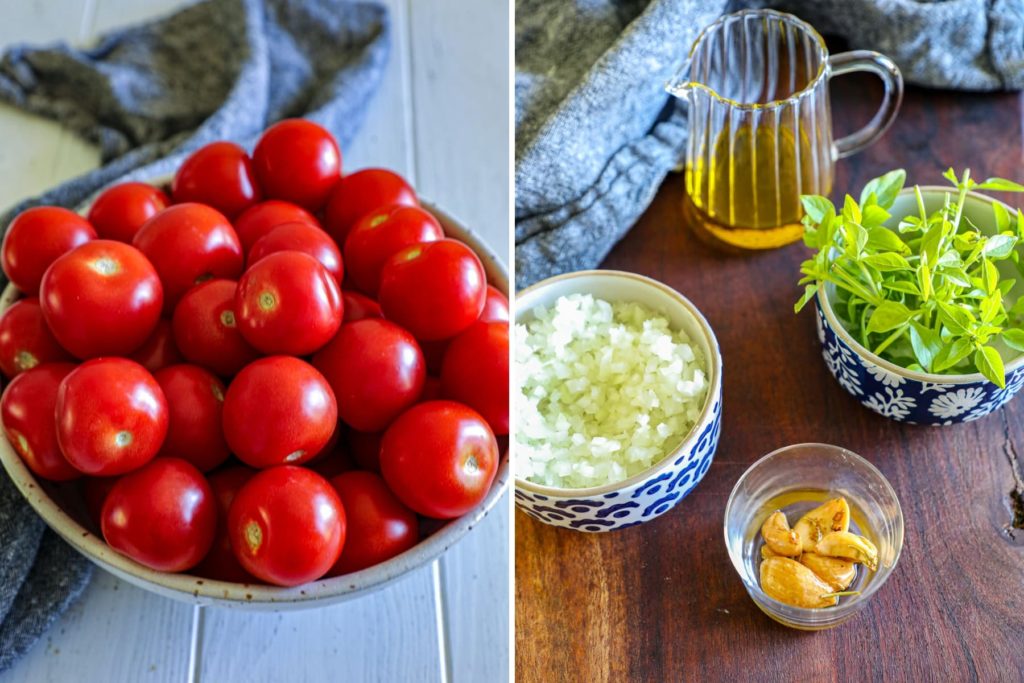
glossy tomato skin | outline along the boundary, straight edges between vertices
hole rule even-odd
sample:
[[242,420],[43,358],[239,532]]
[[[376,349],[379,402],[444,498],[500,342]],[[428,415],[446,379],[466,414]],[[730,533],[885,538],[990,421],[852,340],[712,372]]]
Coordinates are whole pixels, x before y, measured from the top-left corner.
[[313,364],[325,377],[334,391],[341,420],[354,429],[369,432],[382,430],[407,408],[416,402],[421,394],[426,371],[424,359],[415,339],[406,331],[387,320],[367,319],[344,325],[331,342],[313,357]]
[[276,227],[287,223],[300,222],[316,227],[321,226],[315,217],[305,209],[295,204],[279,200],[267,200],[254,205],[241,214],[234,222],[234,227],[246,253],[252,248],[256,241]]
[[244,259],[241,244],[228,219],[218,211],[202,204],[186,203],[170,207],[148,221],[138,232],[133,240],[134,246],[144,253],[156,269],[164,286],[165,312],[170,315],[183,295],[194,286],[212,278],[236,279],[243,271]]
[[349,277],[360,290],[372,296],[376,296],[380,285],[381,272],[386,261],[394,254],[406,247],[425,242],[437,241],[444,238],[444,233],[437,219],[430,213],[418,207],[399,205],[391,205],[373,211],[359,219],[349,232],[344,245],[344,257],[349,266]]
[[360,293],[350,290],[342,290],[343,306],[343,323],[348,323],[369,318],[383,318],[383,314],[378,303],[374,300]]
[[419,540],[418,519],[415,513],[401,503],[389,489],[381,477],[371,472],[352,471],[341,474],[329,480],[344,505],[346,520],[346,540],[340,557],[330,571],[331,576],[354,572],[383,562],[413,547]]
[[258,240],[248,252],[247,263],[251,265],[271,254],[283,251],[297,251],[310,255],[324,266],[340,286],[345,274],[341,252],[330,236],[318,227],[299,222],[292,222],[277,226]]
[[380,459],[382,475],[390,488],[405,505],[425,516],[440,519],[451,519],[465,514],[483,500],[496,474],[499,455],[495,437],[482,417],[465,405],[450,401],[434,401],[418,404],[399,417],[386,431],[381,444]]
[[259,183],[268,197],[292,202],[314,212],[319,210],[326,202],[331,190],[340,177],[342,162],[340,149],[330,132],[313,122],[303,119],[286,119],[275,124],[265,131],[254,149],[253,162]]
[[328,443],[337,426],[337,404],[330,385],[316,369],[304,361],[290,356],[272,356],[257,360],[244,368],[229,385],[223,409],[223,428],[230,450],[243,462],[255,468],[263,468],[284,464],[301,464],[314,458]]
[[239,282],[236,297],[236,311],[238,315],[238,329],[249,344],[265,354],[281,353],[299,356],[310,354],[325,345],[337,332],[343,317],[343,305],[340,288],[336,280],[316,259],[304,253],[288,251],[271,254],[250,266]]
[[170,205],[170,200],[162,190],[147,184],[138,182],[127,182],[115,185],[103,191],[96,199],[89,210],[88,219],[93,226],[99,238],[131,243],[136,233],[145,222]]
[[378,300],[386,318],[394,321],[411,332],[418,339],[428,341],[447,339],[466,329],[481,316],[486,300],[486,281],[483,267],[478,257],[463,243],[449,238],[408,247],[392,255],[384,266]]
[[6,377],[11,378],[42,363],[70,361],[74,358],[61,347],[47,326],[37,296],[18,300],[0,315],[0,369]]
[[442,390],[445,397],[465,404],[477,411],[485,418],[496,435],[509,434],[509,331],[507,323],[498,322],[492,323],[478,322],[452,340],[445,355],[441,372]]
[[201,366],[222,377],[232,376],[260,355],[243,337],[238,328],[235,301],[237,283],[229,280],[216,279],[204,283],[190,290],[181,300],[175,310],[172,323],[175,342],[183,357],[191,363]]
[[76,366],[71,363],[44,363],[20,374],[7,386],[0,401],[0,411],[5,435],[13,448],[33,473],[41,478],[53,481],[65,481],[78,478],[82,475],[66,460],[59,447],[54,416],[59,385],[62,381]]
[[175,343],[171,321],[164,319],[160,319],[154,331],[150,336],[130,357],[152,373],[165,367],[183,362],[182,357]]
[[234,218],[261,200],[261,191],[257,183],[251,160],[245,150],[237,144],[225,141],[218,141],[206,145],[192,153],[181,165],[173,180],[172,193],[175,203],[197,202],[212,207],[229,218]]
[[228,514],[228,529],[231,545],[240,563],[249,573],[266,582],[282,586],[295,586],[315,580],[326,574],[338,559],[346,539],[346,520],[344,508],[333,487],[322,476],[304,468],[292,466],[278,466],[259,472],[244,485],[234,498]]
[[4,236],[0,254],[3,270],[11,282],[20,290],[31,297],[38,294],[43,276],[48,267],[61,256],[81,245],[98,237],[94,229],[83,217],[62,207],[42,206],[28,209],[17,215],[10,224]]
[[129,355],[142,346],[156,328],[163,304],[163,288],[156,270],[142,252],[132,246],[110,240],[95,240],[86,243],[57,259],[46,272],[40,290],[40,299],[45,320],[59,343],[76,357],[84,359],[107,355]]
[[507,297],[492,285],[488,285],[486,299],[484,309],[479,319],[480,322],[503,322],[508,323],[510,318],[509,313],[509,306]]
[[202,472],[209,472],[228,459],[230,452],[222,431],[222,413],[226,387],[217,377],[207,370],[196,365],[178,364],[157,371],[154,375],[163,392],[168,405],[169,424],[167,436],[161,449],[160,456],[184,458]]
[[140,469],[121,478],[107,495],[103,505],[101,527],[104,538],[112,548],[146,566],[159,571],[180,572],[196,566],[211,548],[216,530],[217,512],[213,491],[201,473],[188,462],[175,458],[158,458]]
[[255,470],[242,466],[234,466],[221,469],[209,475],[208,480],[217,505],[217,529],[212,547],[193,573],[216,580],[240,583],[254,582],[255,578],[243,568],[232,550],[227,525],[228,513],[232,502],[240,489],[256,474]]
[[167,433],[168,425],[168,406],[160,386],[149,372],[139,364],[124,358],[107,357],[92,360],[82,364],[64,378],[59,387],[55,411],[58,442],[65,457],[74,467],[84,473],[96,476],[109,476],[123,474],[143,466],[159,452]]
[[365,215],[381,207],[393,205],[420,206],[414,189],[399,175],[389,170],[377,168],[367,168],[342,177],[332,190],[325,212],[325,228],[339,244],[344,244],[349,231],[356,222]]

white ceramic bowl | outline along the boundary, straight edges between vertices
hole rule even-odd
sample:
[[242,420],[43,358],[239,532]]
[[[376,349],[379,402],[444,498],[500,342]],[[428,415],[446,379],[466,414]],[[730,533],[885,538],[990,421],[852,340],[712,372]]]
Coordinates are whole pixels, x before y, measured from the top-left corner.
[[[868,350],[843,327],[832,306],[836,288],[830,284],[819,288],[816,303],[818,333],[826,366],[842,387],[864,406],[889,419],[914,424],[944,426],[975,420],[990,414],[1012,399],[1024,384],[1024,355],[999,345],[1004,356],[1006,385],[1002,389],[979,373],[948,375],[910,371],[882,358]],[[997,200],[976,192],[969,192],[964,205],[964,215],[985,234],[996,233],[992,206]],[[892,218],[885,224],[892,229],[902,217],[919,213],[913,188],[906,188],[899,194],[890,211]],[[922,186],[921,191],[928,214],[941,208],[946,195],[956,195],[952,187]],[[1019,280],[1010,294],[1014,300],[1024,292],[1024,285],[1011,260],[996,261],[1002,277]],[[1012,217],[1016,210],[1004,205]]]
[[619,529],[640,524],[667,512],[688,494],[706,474],[717,446],[721,421],[722,360],[717,341],[711,327],[696,307],[677,291],[655,280],[632,273],[604,270],[575,272],[550,278],[533,285],[516,295],[516,322],[521,323],[530,320],[534,308],[540,305],[551,306],[559,297],[580,293],[589,294],[607,301],[635,302],[656,310],[667,318],[674,329],[683,330],[702,353],[708,364],[709,389],[699,419],[693,428],[665,458],[643,472],[615,484],[579,489],[563,489],[542,485],[517,477],[515,483],[515,502],[524,512],[545,523],[576,530],[595,532]]
[[[509,469],[508,454],[504,453],[492,488],[478,507],[460,518],[450,521],[408,551],[378,565],[346,575],[319,580],[293,588],[282,588],[259,584],[245,584],[217,581],[186,574],[165,573],[148,568],[113,550],[85,524],[86,514],[79,504],[74,485],[38,481],[14,451],[5,437],[0,434],[0,461],[15,484],[29,503],[53,530],[94,563],[128,582],[165,597],[188,602],[251,610],[278,610],[320,607],[370,593],[427,564],[441,555],[475,526],[501,499],[508,486]],[[456,219],[424,202],[425,207],[439,219],[446,234],[467,243],[480,257],[491,283],[507,295],[508,291],[508,275],[500,259]],[[6,310],[21,294],[10,284],[0,297],[0,311]],[[169,177],[152,181],[156,186],[169,183]],[[79,210],[84,216],[89,204]]]

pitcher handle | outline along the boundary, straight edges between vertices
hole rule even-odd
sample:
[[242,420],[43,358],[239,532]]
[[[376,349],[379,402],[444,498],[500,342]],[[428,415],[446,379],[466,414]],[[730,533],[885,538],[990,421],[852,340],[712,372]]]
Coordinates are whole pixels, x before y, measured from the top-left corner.
[[877,52],[866,50],[856,50],[832,56],[828,59],[831,69],[830,78],[848,73],[861,71],[873,73],[883,81],[884,93],[882,104],[873,118],[865,127],[854,133],[835,141],[834,145],[836,158],[844,158],[862,150],[880,138],[893,122],[901,104],[903,93],[903,80],[899,69],[893,61],[884,55]]

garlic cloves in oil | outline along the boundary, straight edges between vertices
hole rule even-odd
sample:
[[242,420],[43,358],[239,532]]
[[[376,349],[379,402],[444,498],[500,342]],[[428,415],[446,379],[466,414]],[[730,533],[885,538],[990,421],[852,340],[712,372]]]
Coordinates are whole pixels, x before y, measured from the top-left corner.
[[804,515],[793,528],[802,541],[802,551],[807,552],[814,552],[817,543],[827,534],[834,532],[848,532],[850,521],[850,511],[848,503],[844,497],[838,497],[827,501]]
[[761,528],[762,535],[767,545],[775,554],[788,557],[797,556],[803,551],[803,544],[797,532],[790,528],[788,521],[784,513],[780,511],[776,511],[767,518]]
[[817,554],[832,557],[842,558],[862,563],[870,570],[875,571],[878,565],[878,552],[876,546],[867,538],[845,531],[835,531],[825,535],[816,545],[814,550]]
[[815,553],[807,552],[800,557],[800,563],[812,570],[815,574],[829,585],[833,591],[842,591],[851,585],[856,576],[856,567],[854,562],[846,559],[822,556]]
[[799,607],[812,608],[832,607],[837,604],[837,597],[833,595],[834,589],[820,578],[809,568],[789,557],[769,557],[762,562],[760,568],[761,587],[767,595],[783,603]]

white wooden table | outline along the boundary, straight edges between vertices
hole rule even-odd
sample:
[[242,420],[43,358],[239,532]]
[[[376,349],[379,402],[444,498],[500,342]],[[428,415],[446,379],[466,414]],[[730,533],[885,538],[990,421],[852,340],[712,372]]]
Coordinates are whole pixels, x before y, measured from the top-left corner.
[[[195,607],[154,596],[98,570],[86,594],[26,657],[0,678],[0,683],[43,682],[108,683],[152,681],[184,682],[329,681],[504,681],[508,677],[509,515],[507,497],[492,514],[440,560],[380,592],[335,607],[282,614],[254,614]],[[508,253],[509,195],[508,0],[384,0],[392,11],[393,42],[388,74],[355,146],[343,151],[346,170],[373,165],[391,167],[412,180],[419,191],[478,231],[500,255]],[[0,210],[97,165],[98,152],[55,124],[0,106]],[[81,45],[107,30],[174,10],[183,0],[0,0],[0,46],[65,40]]]

